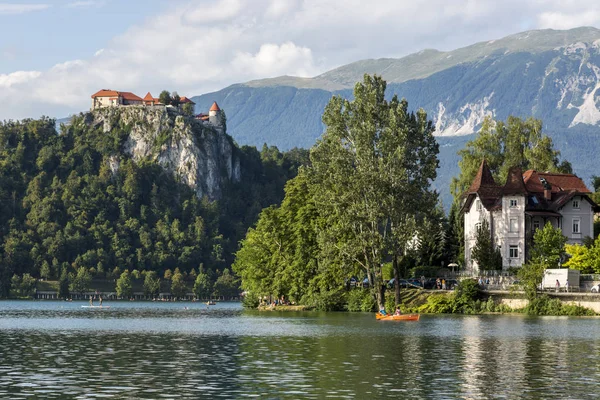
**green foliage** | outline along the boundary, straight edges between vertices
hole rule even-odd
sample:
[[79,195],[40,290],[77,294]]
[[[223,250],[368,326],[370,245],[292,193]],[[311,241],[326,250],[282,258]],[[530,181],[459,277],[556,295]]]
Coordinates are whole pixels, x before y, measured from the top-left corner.
[[159,98],[159,102],[165,105],[170,105],[172,102],[172,100],[170,92],[166,90],[164,90],[160,93]]
[[476,228],[475,244],[472,250],[472,256],[473,260],[477,261],[479,269],[484,270],[498,270],[502,268],[502,257],[499,249],[494,246],[491,233],[489,228],[489,224],[487,220],[483,220],[480,226]]
[[304,296],[300,301],[304,305],[319,311],[342,311],[345,307],[345,292],[341,289],[333,289],[331,290],[323,290],[319,292],[313,292]]
[[230,273],[229,269],[224,269],[222,273],[216,280],[214,284],[213,291],[213,295],[219,297],[223,297],[227,298],[236,297],[239,295],[239,283],[238,278],[234,275]]
[[185,296],[187,292],[187,287],[182,274],[177,268],[175,272],[172,276],[171,281],[171,293],[177,298]]
[[578,269],[583,273],[589,274],[590,273],[600,273],[600,235],[594,241],[585,245],[579,245],[575,244],[571,245],[565,245],[565,251],[571,256],[563,265],[569,268]]
[[17,297],[31,297],[35,293],[36,281],[30,274],[26,273],[21,277],[15,274],[11,279],[11,288]]
[[564,304],[558,299],[547,296],[548,295],[543,295],[530,300],[528,305],[524,311],[529,315],[546,315],[559,316],[563,315],[568,316],[592,316],[597,314],[593,310],[574,304]]
[[69,291],[70,284],[68,272],[66,267],[63,267],[60,275],[59,284],[58,297],[62,299],[68,299],[70,296],[70,289]]
[[92,278],[89,272],[86,267],[82,266],[77,269],[77,272],[73,279],[70,279],[71,283],[70,284],[70,291],[81,294],[89,290],[90,285]]
[[442,313],[453,313],[455,309],[453,302],[453,298],[450,296],[442,294],[436,294],[428,297],[427,302],[418,308],[418,312],[423,313],[435,313],[433,314]]
[[[307,162],[307,152],[297,149],[284,154],[272,146],[264,156],[254,148],[233,149],[240,161],[241,182],[226,184],[219,202],[197,198],[195,192],[151,160],[134,161],[122,150],[132,127],[117,122],[109,133],[93,126],[88,114],[72,118],[72,123],[57,134],[54,120],[48,119],[0,122],[0,297],[8,297],[12,275],[28,273],[35,278],[60,278],[64,264],[72,274],[84,267],[95,275],[117,279],[123,270],[154,271],[160,276],[172,265],[178,265],[185,272],[203,263],[209,275],[231,264],[240,240],[255,222],[261,209],[282,201],[285,182],[295,175],[299,165]],[[112,170],[109,166],[117,160],[119,169]]]
[[545,270],[549,268],[557,268],[559,261],[565,256],[565,244],[567,239],[562,233],[561,228],[554,228],[549,221],[543,228],[535,231],[533,246],[531,252],[531,257],[530,261],[521,267],[518,272],[518,277],[529,300],[531,301],[537,297],[537,289],[542,282]]
[[476,281],[472,279],[465,279],[460,281],[454,292],[453,304],[452,305],[454,313],[470,313],[477,312],[480,307],[474,303],[481,300],[481,289]]
[[571,173],[571,165],[565,161],[559,162],[560,152],[554,149],[552,138],[542,134],[542,121],[532,118],[525,120],[510,115],[506,121],[495,121],[488,117],[484,121],[475,139],[467,143],[466,147],[459,151],[460,161],[459,160],[460,176],[452,178],[451,189],[456,202],[472,183],[483,158],[486,160],[496,182],[501,184],[505,182],[510,167],[519,167],[523,170],[532,169],[543,171]]
[[254,309],[258,307],[260,303],[260,299],[259,298],[256,294],[250,293],[246,293],[242,298],[242,303],[243,307],[248,308]]
[[189,116],[193,116],[195,111],[194,109],[194,105],[191,103],[185,103],[183,106],[182,110],[185,115]]
[[129,271],[125,270],[120,276],[116,283],[116,292],[118,297],[125,298],[130,298],[132,295],[132,285],[131,276]]
[[346,296],[346,310],[353,312],[369,312],[374,311],[376,307],[376,303],[375,299],[370,291],[361,289],[355,289],[349,291]]
[[197,275],[195,279],[193,290],[194,293],[197,298],[206,298],[210,296],[211,292],[211,283],[208,274],[204,273],[201,268],[200,271]]
[[155,297],[159,295],[160,289],[160,278],[155,271],[147,271],[144,280],[144,285],[143,283],[144,291],[145,295]]

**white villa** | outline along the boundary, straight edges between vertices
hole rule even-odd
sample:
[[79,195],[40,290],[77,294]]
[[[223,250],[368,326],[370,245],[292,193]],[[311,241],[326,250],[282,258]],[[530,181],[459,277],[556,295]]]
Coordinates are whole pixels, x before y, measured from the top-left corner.
[[496,184],[484,159],[481,164],[475,179],[465,194],[466,198],[461,210],[464,214],[465,264],[466,270],[476,273],[478,269],[476,261],[471,259],[471,251],[474,247],[477,228],[485,219],[489,225],[493,242],[501,252],[503,269],[522,266],[526,260],[535,230],[542,228],[549,221],[555,227],[559,227],[568,239],[568,243],[582,243],[586,236],[593,237],[593,220],[595,212],[600,212],[600,207],[589,197],[590,191],[579,177],[572,174],[546,173],[529,170],[523,174],[519,168],[513,167],[509,171],[506,183],[502,186]]

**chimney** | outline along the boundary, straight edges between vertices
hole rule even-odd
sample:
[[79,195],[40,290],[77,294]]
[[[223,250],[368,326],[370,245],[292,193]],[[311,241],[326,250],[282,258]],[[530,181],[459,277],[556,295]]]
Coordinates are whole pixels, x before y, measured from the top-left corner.
[[550,201],[551,199],[551,189],[545,188],[544,189],[544,196],[545,200],[546,200]]

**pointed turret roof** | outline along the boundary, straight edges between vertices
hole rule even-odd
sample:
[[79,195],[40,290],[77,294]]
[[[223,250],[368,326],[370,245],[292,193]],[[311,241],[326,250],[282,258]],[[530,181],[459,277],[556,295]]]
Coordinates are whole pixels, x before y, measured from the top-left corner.
[[470,193],[475,193],[479,192],[481,187],[497,187],[487,163],[484,159],[480,165],[479,169],[472,183],[467,192]]
[[526,195],[528,192],[524,182],[523,177],[522,170],[518,167],[511,167],[509,170],[506,182],[502,190],[502,195],[512,195],[517,194]]
[[154,99],[154,98],[149,91],[143,99],[144,100],[149,101],[153,101]]
[[209,111],[220,111],[220,109],[218,105],[215,100]]

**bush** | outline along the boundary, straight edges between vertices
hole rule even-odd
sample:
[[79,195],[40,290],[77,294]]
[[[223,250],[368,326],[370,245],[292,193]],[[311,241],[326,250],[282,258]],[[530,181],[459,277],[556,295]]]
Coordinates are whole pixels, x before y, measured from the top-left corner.
[[409,271],[409,277],[412,278],[421,278],[422,276],[429,277],[434,277],[438,276],[438,275],[440,268],[435,266],[416,266],[418,267],[411,268]]
[[248,308],[256,308],[259,306],[260,302],[259,297],[255,294],[251,292],[250,293],[246,293],[242,298],[242,303],[243,307]]
[[370,312],[374,310],[376,306],[375,300],[369,290],[354,289],[347,292],[346,297],[346,310],[353,312]]
[[436,294],[431,296],[427,298],[427,303],[423,305],[418,308],[418,312],[423,313],[452,313],[454,308],[453,305],[453,300],[454,300],[452,296],[447,296],[443,294]]
[[331,290],[318,293],[313,293],[306,295],[301,299],[300,303],[320,311],[340,311],[345,309],[345,293],[341,290]]
[[592,316],[597,314],[593,310],[574,304],[564,304],[558,299],[552,299],[545,295],[532,299],[524,310],[526,314],[530,315],[565,316]]

